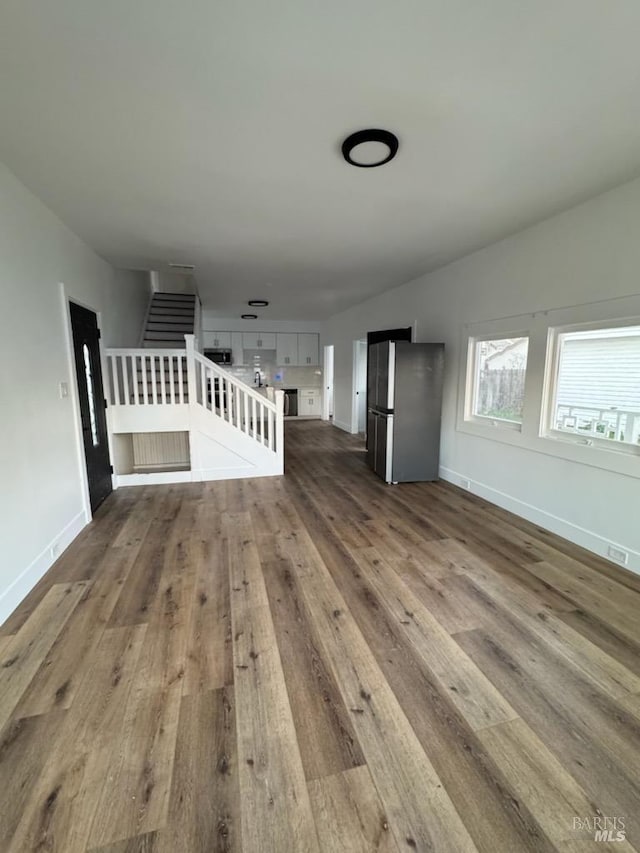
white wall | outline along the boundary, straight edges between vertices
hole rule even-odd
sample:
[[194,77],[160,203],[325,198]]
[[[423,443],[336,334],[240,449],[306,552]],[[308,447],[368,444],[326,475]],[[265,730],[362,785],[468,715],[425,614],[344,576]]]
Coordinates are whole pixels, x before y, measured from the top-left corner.
[[85,523],[73,397],[59,399],[59,382],[72,384],[60,282],[69,296],[101,313],[103,346],[137,345],[149,297],[148,275],[116,270],[97,256],[5,168],[0,165],[0,399],[0,468],[2,479],[0,494],[0,624]]
[[[557,317],[620,317],[640,307],[640,241],[637,234],[640,217],[640,179],[613,190],[432,273],[336,315],[328,321],[325,342],[335,344],[335,422],[348,427],[351,421],[353,341],[371,330],[415,325],[418,341],[444,341],[446,345],[446,370],[441,453],[442,474],[455,482],[469,478],[472,490],[605,556],[610,542],[630,551],[629,566],[640,572],[640,527],[637,520],[640,501],[639,459],[627,457],[629,476],[545,452],[541,441],[507,443],[457,429],[459,374],[464,357],[467,324],[510,317],[519,329],[522,315],[559,309]],[[529,367],[538,375],[542,367],[539,363]],[[592,306],[573,310],[570,306]]]

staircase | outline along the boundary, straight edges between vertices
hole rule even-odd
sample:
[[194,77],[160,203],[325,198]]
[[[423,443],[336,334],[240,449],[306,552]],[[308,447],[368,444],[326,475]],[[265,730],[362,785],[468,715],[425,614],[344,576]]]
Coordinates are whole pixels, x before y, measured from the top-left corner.
[[[108,402],[107,417],[115,465],[114,486],[271,476],[284,473],[284,393],[276,390],[271,398],[239,380],[227,370],[203,357],[195,348],[195,335],[188,334],[181,337],[185,347],[180,349],[177,337],[151,340],[164,342],[151,349],[149,343],[138,349],[110,349],[106,351],[107,367],[105,381]],[[137,472],[129,460],[142,440],[160,446],[164,438],[168,443],[183,440],[188,434],[188,455],[187,470],[177,470],[174,462],[150,472]]]
[[196,317],[196,295],[186,293],[178,293],[156,292],[152,297],[141,342],[142,347],[155,349],[184,347],[185,335],[193,335]]

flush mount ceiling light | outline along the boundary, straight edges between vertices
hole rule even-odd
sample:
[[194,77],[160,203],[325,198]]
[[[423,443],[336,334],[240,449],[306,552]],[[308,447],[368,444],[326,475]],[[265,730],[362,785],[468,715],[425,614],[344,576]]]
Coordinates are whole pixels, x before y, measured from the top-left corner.
[[258,315],[254,314],[242,314],[240,319],[250,320],[256,320]]
[[269,302],[265,300],[249,300],[247,304],[250,306],[255,307],[267,307],[269,304]]
[[341,148],[344,159],[353,166],[364,168],[372,168],[380,166],[392,160],[397,152],[399,143],[397,137],[391,132],[380,129],[365,129],[352,134],[345,139]]

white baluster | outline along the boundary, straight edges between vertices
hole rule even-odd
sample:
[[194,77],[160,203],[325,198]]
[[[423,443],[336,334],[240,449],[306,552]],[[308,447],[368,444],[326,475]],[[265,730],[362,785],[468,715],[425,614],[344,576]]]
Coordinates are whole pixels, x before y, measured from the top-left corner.
[[157,389],[156,368],[156,356],[150,356],[150,363],[152,371],[152,395],[153,403],[157,405],[158,401]]
[[134,392],[134,397],[135,405],[140,405],[140,393],[138,379],[138,371],[137,364],[138,360],[137,356],[132,356],[131,358],[132,376],[131,376]]
[[196,381],[195,358],[195,354],[194,335],[185,335],[185,343],[187,370],[188,392],[188,402],[193,406],[197,401],[197,388]]
[[120,405],[120,393],[118,371],[119,360],[117,356],[110,356],[110,360],[112,373],[112,380],[113,384],[112,388],[113,392],[113,405]]
[[176,359],[178,368],[178,381],[179,403],[185,403],[184,392],[184,388],[183,373],[184,367],[183,360],[183,356],[179,355]]
[[281,389],[277,389],[275,394],[276,410],[276,428],[277,432],[276,437],[276,445],[275,449],[277,454],[283,459],[284,439],[284,420],[283,416],[284,408],[284,393]]
[[248,436],[250,427],[249,420],[249,396],[245,390],[243,397],[244,405],[244,419],[243,430]]
[[251,422],[253,437],[256,438],[256,400],[253,396],[251,400],[252,412],[252,418]]
[[128,373],[129,367],[127,357],[123,356],[121,360],[122,368],[123,381],[124,399],[124,405],[130,405],[131,401],[130,402],[129,379]]
[[200,383],[201,403],[203,407],[208,408],[207,391],[207,381],[206,370],[200,362],[196,362],[196,366],[200,371]]
[[268,446],[270,450],[274,451],[274,414],[271,409],[268,409]]
[[170,403],[173,404],[176,402],[176,393],[175,360],[174,356],[170,356],[167,363],[168,369],[168,378],[169,390],[168,394]]
[[143,396],[143,401],[145,405],[149,403],[148,395],[147,372],[147,359],[146,355],[141,357],[142,374]]
[[162,404],[166,404],[166,396],[165,373],[165,359],[162,355],[159,360],[160,366],[160,381],[161,385],[160,396],[160,400]]

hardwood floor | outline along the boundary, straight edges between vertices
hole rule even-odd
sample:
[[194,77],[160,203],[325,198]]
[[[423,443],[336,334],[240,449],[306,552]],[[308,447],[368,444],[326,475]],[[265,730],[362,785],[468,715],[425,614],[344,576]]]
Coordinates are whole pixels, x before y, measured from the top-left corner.
[[[0,630],[0,851],[99,851],[103,853],[244,851],[248,853],[356,853],[402,850],[501,853],[640,849],[640,578],[446,483],[386,486],[366,469],[360,441],[320,422],[288,422],[285,478],[119,489]],[[609,843],[594,840],[594,829],[575,829],[593,817],[618,820]],[[614,841],[623,820],[626,840]]]

